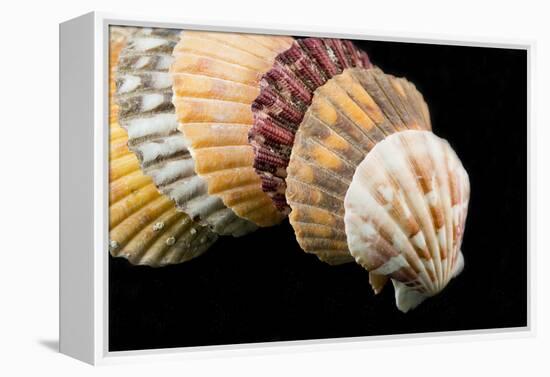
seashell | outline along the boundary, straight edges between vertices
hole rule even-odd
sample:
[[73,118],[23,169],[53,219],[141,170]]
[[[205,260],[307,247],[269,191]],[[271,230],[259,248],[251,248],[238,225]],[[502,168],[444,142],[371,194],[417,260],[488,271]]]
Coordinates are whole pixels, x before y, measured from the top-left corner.
[[110,122],[110,164],[109,177],[110,181],[109,216],[109,250],[114,257],[124,257],[134,264],[147,265],[155,267],[184,262],[202,254],[216,241],[217,235],[205,227],[194,222],[183,212],[177,211],[173,202],[157,190],[151,178],[142,173],[137,157],[127,148],[127,133],[115,122]]
[[116,68],[121,50],[124,48],[130,35],[135,32],[136,29],[132,27],[110,26],[109,29],[109,84],[110,88],[109,93],[109,105],[110,109],[109,118],[109,122],[113,121],[117,123],[118,115],[118,107],[113,97],[114,93],[116,92],[115,73]]
[[286,197],[292,210],[289,217],[300,246],[307,252],[314,253],[322,260],[332,265],[354,261],[349,252],[344,226],[344,198],[356,168],[374,146],[388,135],[408,129],[431,129],[428,109],[421,95],[411,83],[404,79],[385,74],[380,69],[348,68],[328,81],[316,90],[312,101],[297,131],[288,167]]
[[356,48],[351,41],[336,39],[307,38],[295,41],[289,49],[278,55],[272,68],[262,77],[260,94],[253,103],[254,124],[249,133],[249,140],[254,149],[254,166],[262,181],[263,190],[268,193],[279,210],[285,213],[290,211],[285,196],[286,182],[285,184],[286,172],[296,131],[302,120],[313,98],[314,91],[327,81],[347,68],[359,67],[368,68],[372,67],[367,54]]
[[[394,286],[397,307],[404,312],[414,308],[425,299],[439,293],[452,278],[461,272],[464,263],[460,248],[466,220],[470,188],[468,175],[455,153],[446,141],[427,131],[410,130],[391,135],[376,145],[359,165],[356,170],[344,200],[345,210],[344,222],[349,248],[356,261],[369,271],[371,278],[381,281],[391,278]],[[381,290],[379,285],[374,291]]]
[[187,261],[205,252],[216,241],[217,236],[206,228],[195,223],[185,214],[177,211],[172,201],[156,189],[152,180],[141,172],[137,158],[128,148],[127,132],[118,125],[118,109],[114,100],[115,87],[114,82],[114,74],[120,52],[125,45],[129,34],[120,32],[111,27],[110,46],[110,91],[109,95],[111,108],[110,123],[110,169],[109,180],[110,184],[109,211],[109,247],[111,255],[126,258],[133,264],[149,265],[155,267]]
[[185,136],[187,145],[195,161],[195,172],[207,182],[208,193],[222,199],[224,204],[233,210],[237,215],[263,227],[279,223],[284,217],[273,205],[270,198],[262,191],[261,182],[253,167],[253,149],[248,143],[248,132],[254,120],[250,106],[259,93],[259,82],[262,74],[269,70],[276,56],[291,45],[293,38],[242,34],[186,31],[182,34],[173,54],[175,58],[170,70],[174,80],[174,103],[180,130]]
[[134,34],[127,46],[121,53],[117,76],[117,98],[119,106],[120,124],[128,130],[130,149],[137,155],[143,172],[152,178],[158,189],[176,203],[177,208],[201,224],[210,226],[213,231],[222,235],[240,236],[255,230],[257,225],[239,217],[230,209],[225,206],[220,198],[208,194],[206,182],[195,173],[194,167],[195,163],[188,150],[182,133],[177,130],[178,125],[172,100],[172,80],[168,69],[173,60],[171,55],[181,31],[169,29],[142,29]]

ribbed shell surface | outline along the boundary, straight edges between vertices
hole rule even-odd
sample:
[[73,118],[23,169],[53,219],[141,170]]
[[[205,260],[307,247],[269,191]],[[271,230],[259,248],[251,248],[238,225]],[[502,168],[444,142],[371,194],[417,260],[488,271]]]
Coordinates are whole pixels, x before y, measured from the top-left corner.
[[110,106],[109,199],[109,249],[113,256],[127,258],[131,263],[151,266],[155,267],[187,261],[205,252],[215,241],[217,236],[206,228],[195,223],[183,213],[176,211],[175,205],[170,199],[158,192],[152,180],[142,172],[137,158],[128,148],[127,132],[117,124],[118,108],[113,98],[115,92],[114,73],[120,52],[126,43],[126,39],[130,33],[126,30],[111,30],[110,57]]
[[262,188],[272,199],[279,210],[286,214],[290,211],[285,196],[286,182],[286,171],[296,131],[313,98],[314,91],[328,80],[348,68],[357,67],[368,68],[372,66],[366,53],[356,48],[352,42],[347,40],[322,38],[297,39],[290,48],[278,55],[272,68],[262,77],[260,94],[253,103],[254,124],[249,133],[249,140],[254,149],[254,166],[262,181]]
[[276,209],[267,195],[262,191],[260,179],[253,169],[253,151],[248,142],[248,131],[253,122],[251,103],[258,95],[260,78],[272,65],[276,55],[291,46],[292,38],[243,34],[186,31],[182,33],[173,53],[174,59],[170,70],[174,84],[174,94],[173,101],[180,130],[185,136],[187,145],[195,161],[195,170],[207,183],[208,193],[222,199],[224,204],[238,215],[260,226],[269,226],[279,223],[284,217]]
[[375,145],[389,135],[409,129],[431,129],[427,105],[413,84],[404,79],[385,74],[379,69],[350,68],[337,75],[316,90],[312,101],[297,131],[288,168],[286,196],[292,210],[289,217],[300,246],[307,252],[314,253],[322,260],[332,265],[354,261],[349,252],[344,227],[344,198],[357,166]]
[[357,168],[345,197],[345,229],[350,250],[356,261],[373,275],[392,278],[396,292],[396,302],[399,309],[405,312],[415,307],[426,298],[434,295],[441,291],[462,268],[463,260],[460,250],[466,220],[470,189],[468,176],[456,154],[446,141],[427,131],[411,131],[393,134],[375,146]]
[[130,148],[139,158],[143,171],[152,178],[160,191],[174,200],[178,208],[203,225],[209,225],[217,234],[239,236],[257,229],[254,224],[235,215],[233,211],[227,208],[219,198],[207,194],[207,183],[194,172],[194,162],[188,150],[183,136],[177,129],[177,121],[172,100],[172,81],[168,69],[173,59],[171,54],[181,31],[168,29],[142,29],[131,38],[127,47],[122,51],[117,76],[117,98],[120,108],[120,122],[128,131]]

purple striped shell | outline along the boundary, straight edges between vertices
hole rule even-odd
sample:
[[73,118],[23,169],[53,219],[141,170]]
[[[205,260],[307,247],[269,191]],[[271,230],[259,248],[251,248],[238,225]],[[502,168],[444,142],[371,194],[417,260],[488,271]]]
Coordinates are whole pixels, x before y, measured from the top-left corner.
[[289,49],[278,55],[273,66],[262,78],[260,85],[261,91],[251,106],[254,116],[254,124],[249,133],[249,140],[254,150],[254,167],[262,180],[262,188],[272,199],[279,211],[286,213],[290,211],[285,196],[286,182],[286,171],[294,141],[295,134],[312,100],[314,91],[327,81],[347,68],[358,67],[370,68],[372,65],[366,53],[354,46],[353,42],[346,40],[321,38],[308,38],[295,41]]

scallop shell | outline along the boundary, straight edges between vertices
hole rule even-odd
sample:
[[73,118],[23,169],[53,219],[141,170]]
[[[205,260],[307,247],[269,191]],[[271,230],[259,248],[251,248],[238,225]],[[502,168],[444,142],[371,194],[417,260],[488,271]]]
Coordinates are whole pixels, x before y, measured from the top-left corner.
[[132,27],[110,26],[109,31],[110,35],[109,42],[109,84],[110,88],[109,93],[109,104],[110,110],[109,117],[109,121],[118,122],[118,107],[113,97],[116,90],[115,72],[121,50],[125,47],[128,39],[136,29]]
[[356,261],[379,279],[391,278],[394,286],[397,307],[404,312],[414,308],[426,298],[438,294],[463,268],[463,258],[460,249],[467,213],[470,188],[468,176],[459,159],[446,141],[427,131],[410,130],[394,134],[377,144],[357,168],[345,197],[345,227],[349,248]]
[[377,143],[392,133],[409,129],[431,129],[427,106],[413,84],[404,79],[385,74],[379,69],[348,68],[341,74],[334,77],[316,90],[312,102],[297,131],[288,169],[286,196],[292,211],[289,218],[301,247],[307,252],[314,253],[322,260],[332,265],[353,261],[348,249],[344,227],[344,197],[357,166]]
[[252,106],[254,117],[254,124],[249,133],[249,140],[254,149],[254,167],[261,178],[264,191],[268,193],[279,210],[288,213],[290,209],[286,203],[285,194],[286,185],[285,181],[287,168],[296,131],[313,98],[313,92],[327,81],[347,68],[358,67],[368,68],[372,67],[367,54],[363,51],[356,48],[351,41],[336,39],[305,38],[294,42],[292,47],[278,55],[273,66],[262,78],[260,95],[256,98]]
[[173,200],[179,209],[201,224],[210,226],[212,230],[221,235],[241,236],[255,230],[255,224],[239,217],[230,209],[225,206],[220,198],[208,195],[206,182],[195,173],[193,160],[187,149],[183,135],[177,129],[177,121],[172,100],[172,80],[168,70],[173,59],[171,55],[181,31],[168,29],[142,29],[131,38],[127,47],[122,51],[117,76],[117,98],[119,105],[120,124],[128,130],[130,148],[138,157],[143,171],[152,178],[159,190]]
[[253,122],[251,104],[259,93],[259,82],[263,73],[270,69],[276,56],[291,45],[293,38],[242,34],[186,31],[182,35],[173,53],[175,59],[171,67],[174,84],[174,103],[179,123],[179,130],[184,134],[190,151],[195,161],[195,170],[207,183],[209,194],[217,196],[240,217],[247,219],[262,227],[277,224],[285,217],[276,209],[268,196],[262,191],[260,178],[253,169],[253,149],[248,143],[248,131]]
[[109,211],[109,250],[114,257],[124,257],[134,264],[149,265],[155,267],[187,261],[205,252],[216,240],[217,236],[206,228],[195,223],[185,214],[177,211],[170,199],[159,193],[150,177],[142,174],[137,158],[128,148],[127,132],[118,125],[118,108],[113,98],[115,93],[114,74],[119,55],[129,35],[128,30],[111,28],[110,49],[110,152],[109,157],[110,161],[109,180],[110,184]]
[[155,267],[187,261],[205,252],[217,240],[217,235],[205,227],[194,222],[185,213],[177,211],[173,202],[157,190],[151,178],[142,173],[137,158],[127,147],[127,138],[126,131],[113,121],[110,125],[110,201],[109,214],[110,242],[109,246],[111,254],[115,257],[124,257],[134,264],[149,265]]

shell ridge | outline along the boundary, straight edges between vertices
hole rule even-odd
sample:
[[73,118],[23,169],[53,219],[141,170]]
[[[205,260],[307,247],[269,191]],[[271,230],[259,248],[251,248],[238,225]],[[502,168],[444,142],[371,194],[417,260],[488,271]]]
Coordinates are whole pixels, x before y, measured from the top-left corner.
[[[243,64],[250,64],[241,66],[254,70],[261,69],[260,65],[271,65],[268,59],[264,57],[260,57],[254,54],[249,50],[238,47],[227,39],[221,40],[213,38],[205,38],[203,33],[188,33],[186,40],[187,43],[194,40],[202,41],[204,42],[197,51],[196,46],[178,46],[173,50],[178,53],[197,52],[201,54],[202,56],[211,57],[228,62],[240,65]],[[230,54],[223,54],[227,52],[235,52],[238,56],[233,56]],[[217,47],[219,48],[211,52],[210,47]]]
[[136,171],[134,176],[125,181],[123,179],[130,176],[130,174],[121,177],[112,183],[119,181],[125,183],[125,186],[131,186],[128,193],[125,188],[124,192],[117,195],[113,197],[109,204],[111,206],[117,205],[118,203],[132,193],[144,188],[150,184],[149,180],[143,181],[138,181],[136,185],[131,179],[136,179],[137,175],[141,172]]
[[[317,138],[311,135],[307,135],[307,139],[306,143],[310,143],[315,145],[327,152],[336,156],[349,168],[353,171],[355,170],[355,167],[351,164],[349,160],[347,160],[348,156],[343,155],[341,152],[334,149],[332,149]],[[319,164],[318,166],[323,169],[329,171],[323,165]],[[362,152],[363,157],[367,153]]]
[[[360,145],[357,140],[353,139],[349,134],[349,132],[345,132],[339,127],[334,127],[328,124],[313,113],[308,110],[307,116],[314,118],[314,119],[339,136],[353,146],[355,150],[356,150],[364,155],[368,152],[365,148]],[[357,126],[355,122],[346,114],[341,111],[338,107],[329,100],[333,107],[336,112],[352,127],[356,129],[367,139],[372,142],[374,146],[377,142],[377,140],[373,139],[371,134],[366,130],[362,127]],[[365,113],[366,117],[368,115]],[[306,120],[306,117],[303,118]]]
[[416,99],[416,105],[415,107],[419,113],[421,118],[428,130],[432,130],[430,116],[428,107],[424,98],[420,91],[416,87],[414,84],[409,82],[405,80],[410,88],[410,92],[412,92],[412,97]]
[[419,126],[424,129],[431,129],[431,128],[422,111],[422,104],[423,100],[417,94],[419,93],[415,85],[409,82],[402,78],[394,78],[395,81],[404,88],[405,95],[405,99],[402,99],[402,103],[409,108],[409,112],[412,112],[415,119],[417,119]]
[[[130,70],[145,66],[153,62],[155,66],[161,67],[167,60],[146,58],[142,59],[127,56],[123,58],[123,50],[126,43],[126,39],[116,46],[111,41],[110,50],[109,81],[110,87],[109,100],[110,112],[109,117],[110,141],[116,140],[115,150],[110,144],[109,188],[109,250],[112,255],[126,258],[130,263],[147,264],[159,267],[160,261],[154,257],[159,253],[159,244],[153,241],[163,234],[160,230],[164,224],[159,228],[153,221],[160,219],[183,222],[195,226],[184,214],[178,214],[170,200],[159,193],[151,178],[143,174],[137,156],[128,147],[128,132],[118,122],[120,108],[116,103],[114,95],[119,86],[114,78],[115,72],[122,72],[117,67],[125,66]],[[127,104],[135,107],[156,108],[165,101],[165,94],[144,97],[140,97]],[[130,78],[123,90],[140,88],[143,83],[154,81],[155,77],[143,75],[139,78]],[[132,48],[167,46],[166,41],[155,40],[134,44]],[[202,246],[201,250],[194,250],[195,245],[188,245],[192,249],[186,250],[196,256],[210,246],[211,242]],[[161,80],[155,84],[159,89],[167,84]],[[155,34],[154,28],[142,33]],[[136,31],[132,27],[132,32],[126,34],[127,39]],[[183,250],[173,250],[177,254]],[[159,52],[162,48],[154,50]],[[122,156],[122,161],[117,158]]]
[[[345,113],[343,114],[350,122],[350,124],[363,133],[363,135],[375,145],[382,140],[387,134],[377,121],[373,119],[367,110],[365,105],[355,99],[353,95],[336,80],[335,83],[345,92],[350,99],[363,113],[371,122],[376,131],[368,130],[363,127],[359,127],[355,122],[349,119]],[[365,76],[369,73],[370,69],[366,71],[361,71],[352,68],[345,71],[349,73],[352,77],[361,82],[364,80]],[[365,90],[369,96],[375,103],[379,110],[383,113],[382,109],[373,97]],[[384,115],[386,121],[389,119]],[[342,114],[342,112],[338,109],[337,111]],[[377,137],[382,135],[382,138]],[[340,75],[334,77],[336,78]],[[376,135],[377,133],[381,135]]]
[[[170,244],[166,242],[173,234],[176,230],[180,229],[184,230],[192,226],[191,222],[173,208],[169,208],[155,218],[151,218],[149,222],[145,224],[139,232],[135,234],[127,241],[126,245],[131,249],[136,250],[132,255],[134,263],[139,263],[143,261],[146,256],[150,259],[158,258],[161,259],[161,255],[165,252],[170,249]],[[154,231],[155,224],[164,223],[165,232]]]
[[[206,184],[195,172],[180,164],[188,161],[195,165],[186,143],[184,135],[177,128],[178,124],[172,99],[174,94],[172,89],[174,82],[169,69],[173,60],[172,54],[180,33],[159,32],[160,36],[153,41],[145,41],[142,37],[136,36],[139,41],[131,45],[121,53],[121,58],[127,63],[117,69],[119,76],[117,80],[117,99],[120,105],[121,124],[127,129],[129,138],[128,147],[137,156],[143,172],[151,177],[159,193],[167,196],[179,207],[178,211],[185,213],[191,210],[202,215],[195,219],[202,225],[212,230],[215,226],[207,221],[210,219],[217,219],[206,212],[215,209],[206,199],[200,204],[182,205],[182,197],[176,190],[179,184],[186,185],[184,196],[190,199],[201,194],[200,185]],[[161,41],[165,34],[172,38],[170,43]],[[163,49],[147,48],[154,45],[163,46]],[[219,223],[216,229],[225,234]],[[189,182],[194,182],[193,186],[186,187]]]
[[396,99],[393,92],[394,88],[389,83],[388,85],[388,80],[381,71],[375,71],[373,75],[374,80],[377,84],[387,100],[389,104],[392,108],[404,127],[404,129],[408,129],[409,122],[408,121],[407,114],[402,107],[398,99]]
[[453,230],[450,223],[452,216],[449,202],[445,199],[448,197],[449,187],[445,185],[448,180],[449,174],[447,162],[447,155],[444,150],[451,147],[444,141],[424,137],[423,144],[424,149],[423,153],[429,157],[425,160],[431,165],[427,168],[433,172],[432,185],[432,189],[435,193],[434,197],[436,201],[433,206],[440,209],[443,220],[441,227],[436,229],[436,215],[431,211],[438,242],[439,250],[438,254],[442,268],[440,284],[440,291],[447,284],[450,279],[448,271],[452,264],[453,250],[453,245],[448,243],[452,241],[452,236],[449,238],[449,232]]
[[149,183],[149,180],[145,178],[139,171],[135,171],[121,177],[114,181],[109,183],[110,190],[109,197],[109,201],[110,205],[114,204],[117,202],[129,193],[143,187]]
[[[407,263],[397,268],[396,272],[405,267],[412,269],[415,279],[420,279],[428,288],[433,285],[424,264],[418,257],[416,250],[412,244],[408,235],[401,225],[384,207],[377,199],[373,193],[374,185],[368,185],[359,189],[363,199],[368,198],[368,202],[372,203],[368,206],[374,211],[369,221],[373,223],[374,227],[384,231],[379,232],[379,237],[397,250],[395,243],[395,236],[407,241],[401,244],[401,252],[397,252],[396,257],[402,256]],[[369,271],[379,275],[392,259],[390,258],[375,270]],[[380,218],[378,222],[374,222],[374,218]],[[393,238],[388,238],[389,234],[393,234]],[[390,277],[395,273],[391,272]],[[361,173],[365,174],[367,172],[363,171]],[[356,191],[355,195],[359,194]]]
[[[411,118],[418,122],[418,120],[409,113],[406,105],[404,104],[399,95],[396,95],[395,89],[390,82],[390,79],[380,72],[379,71],[377,75],[373,75],[375,79],[384,93],[397,114],[404,125],[405,129],[416,129],[415,127],[411,128]],[[422,124],[418,124],[418,128],[422,128]],[[393,79],[395,77],[389,76]]]
[[[267,44],[263,44],[259,41],[264,40],[261,35],[256,38],[250,38],[250,35],[239,33],[209,33],[205,37],[205,39],[211,38],[221,43],[225,43],[238,50],[245,52],[265,61],[270,62],[265,58],[266,57],[255,50],[268,50],[272,56],[276,56],[280,52],[282,47],[276,48]],[[246,50],[238,41],[237,38],[243,41],[250,41],[253,45],[247,46]]]
[[298,162],[298,160],[304,164],[311,166],[315,166],[321,169],[326,174],[331,176],[336,180],[349,185],[352,181],[345,178],[347,177],[340,176],[336,174],[331,170],[330,169],[326,169],[322,166],[315,165],[311,163],[312,162],[308,160],[301,156],[297,155],[295,158]]
[[255,86],[251,85],[248,83],[241,82],[220,77],[216,77],[207,75],[202,72],[200,73],[175,72],[170,72],[172,73],[169,73],[172,77],[185,76],[199,77],[215,81],[223,82],[245,86],[251,88],[256,89]]
[[432,140],[427,140],[430,156],[432,156],[436,153],[443,156],[443,161],[433,158],[432,159],[432,165],[437,174],[436,179],[437,181],[439,202],[444,212],[445,241],[444,245],[446,254],[445,257],[445,267],[443,271],[443,282],[444,284],[450,280],[453,267],[453,262],[455,254],[453,242],[453,230],[451,204],[449,181],[450,177],[449,171],[450,167],[449,155],[445,153],[442,143],[437,144]]
[[[415,236],[419,233],[409,235],[407,231],[403,227],[395,217],[389,214],[395,226],[401,231],[414,252],[414,254],[418,259],[422,268],[422,272],[428,280],[428,286],[432,286],[433,284],[430,278],[430,274],[426,265],[426,263],[431,264],[432,268],[434,267],[432,258],[426,259],[419,255],[417,249],[411,241],[411,237]],[[387,167],[383,158],[377,158],[379,156],[375,155],[371,158],[375,158],[381,166],[386,167],[380,170],[376,173],[380,174],[380,177],[388,181],[395,187],[401,187],[397,178]],[[416,224],[419,228],[419,232],[423,234],[421,222],[419,220],[417,215],[411,206],[410,198],[405,194],[398,197],[403,201],[398,204],[407,206],[406,210],[412,217]],[[383,204],[376,200],[379,206],[383,206]],[[364,176],[366,176],[367,172],[364,172]],[[375,190],[371,185],[371,189]]]
[[[418,117],[415,109],[412,105],[412,103],[404,91],[405,98],[404,99],[400,92],[396,87],[397,86],[404,90],[398,79],[394,76],[388,75],[379,77],[378,80],[384,84],[382,85],[386,88],[387,94],[400,116],[407,129],[417,129],[426,128],[421,122],[422,118]],[[411,127],[416,123],[416,127]]]
[[[395,173],[387,163],[389,158],[401,158],[396,156],[400,156],[394,144],[399,140],[399,133],[395,133],[390,140],[385,140],[387,141],[386,145],[390,145],[391,150],[386,151],[388,155],[384,156],[379,153],[380,148],[373,152],[372,158],[375,158],[378,164],[384,167],[381,173],[396,187],[403,187],[403,179],[407,180],[411,180],[412,176],[402,177]],[[419,215],[414,204],[416,202],[415,198],[411,196],[412,192],[403,188],[403,196],[404,204],[408,207],[408,211],[411,215],[419,227],[419,231],[427,241],[432,240],[426,231],[424,222],[420,220]],[[434,271],[437,271],[434,261],[434,257],[431,252],[429,261],[421,257],[415,248],[415,253],[423,266],[429,277],[430,275],[426,264],[431,265]],[[424,208],[427,214],[430,209]],[[410,238],[405,234],[409,242],[411,242]],[[434,285],[433,284],[430,278],[430,285]],[[404,159],[401,163],[407,163]],[[392,163],[396,164],[399,162],[395,161]],[[432,248],[428,247],[428,252]]]
[[260,38],[254,38],[254,35],[246,34],[241,34],[241,35],[244,39],[248,39],[269,50],[275,55],[281,52],[282,45],[278,47],[265,43],[265,40],[261,38],[261,36],[262,35],[256,35],[256,37],[260,37]]
[[[436,285],[438,290],[443,278],[443,268],[440,256],[440,245],[438,237],[438,230],[435,225],[436,220],[435,220],[431,205],[427,196],[434,191],[433,182],[429,182],[432,184],[430,192],[425,193],[421,185],[421,181],[417,179],[412,182],[415,182],[415,186],[422,199],[420,205],[423,205],[425,211],[428,215],[429,222],[428,227],[430,231],[428,239],[432,239],[432,243],[429,249],[431,252],[436,274],[437,274]],[[417,176],[424,177],[421,170],[419,173],[418,162],[410,159],[415,157],[413,157],[412,149],[403,137],[398,137],[402,135],[397,134],[396,144],[398,143],[403,150],[409,151],[406,154],[403,162],[410,166]],[[421,134],[423,140],[425,140],[424,135]],[[423,223],[420,227],[424,228]],[[435,176],[436,172],[432,170]],[[415,131],[407,131],[411,133]],[[424,233],[426,236],[426,231]]]
[[317,209],[321,210],[335,217],[343,219],[344,217],[343,215],[333,212],[332,212],[328,209],[312,205],[306,203],[298,202],[294,202],[297,204],[302,207],[305,207]]
[[383,74],[383,72],[377,68],[374,68],[367,71],[364,75],[360,75],[362,81],[370,95],[371,91],[372,93],[371,97],[383,115],[384,120],[380,123],[375,122],[378,128],[386,137],[394,133],[406,129],[405,125],[385,92],[376,79],[376,74]]
[[[118,217],[130,216],[141,209],[147,204],[147,199],[157,198],[158,192],[152,183],[148,184],[141,188],[130,193],[112,205],[112,213],[109,220],[112,227],[117,226],[122,220]],[[118,211],[121,211],[120,215]]]
[[[463,175],[466,174],[465,170],[460,166],[458,157],[454,151],[450,149],[451,153],[445,153],[444,167],[446,168],[446,174],[445,181],[448,187],[448,203],[450,213],[449,217],[450,221],[450,233],[449,242],[451,243],[450,250],[448,278],[449,280],[455,275],[456,259],[462,255],[460,250],[463,232],[461,230],[461,234],[457,234],[457,227],[462,229],[465,222],[465,215],[467,211],[467,200],[465,204],[464,189],[464,184],[467,179],[464,179]],[[456,199],[457,203],[453,205],[452,172],[459,171],[460,175],[456,184],[456,188],[458,191]],[[461,207],[466,206],[466,211],[460,208],[459,215],[455,224],[453,213],[453,206],[457,205]]]
[[[316,191],[326,195],[331,198],[337,201],[342,201],[343,203],[343,197],[341,198],[322,189],[318,187],[305,182],[291,179],[292,180],[296,182],[299,182],[299,185],[304,186],[314,191]],[[342,217],[344,217],[334,212],[330,212],[330,210],[332,209],[328,208],[322,207],[318,204],[315,208],[322,208],[328,211],[335,216]],[[300,201],[292,201],[293,203],[298,204],[304,206],[315,207],[311,205],[307,205],[307,204]]]
[[[182,235],[184,231],[192,226],[191,221],[173,221],[161,236],[160,232],[154,239],[149,240],[148,245],[142,248],[140,253],[134,254],[134,261],[138,264],[146,263],[145,260],[147,257],[162,260],[165,255],[170,251],[172,245],[170,239],[172,238],[176,240]],[[150,245],[154,246],[150,249],[155,252],[145,253]],[[152,227],[154,224],[154,220],[149,223],[147,227]],[[177,220],[179,216],[177,215],[173,217]],[[142,230],[145,231],[146,228]]]
[[[160,259],[162,265],[174,263],[181,263],[193,258],[197,252],[202,253],[204,249],[208,247],[206,242],[200,242],[197,247],[197,251],[192,252],[192,251],[189,247],[190,244],[196,244],[196,241],[199,236],[205,237],[205,241],[211,237],[217,237],[210,232],[207,227],[199,227],[197,228],[192,228],[196,231],[185,234],[183,231],[177,236],[173,236],[165,239],[163,243],[167,245],[173,242],[173,246],[164,249]],[[178,249],[183,250],[183,252],[177,253]],[[158,242],[162,242],[162,238],[156,241]],[[210,237],[204,235],[209,233]]]
[[[234,104],[243,105],[247,107],[248,107],[248,105],[246,101],[242,100],[230,100],[215,98],[198,97],[192,96],[183,96],[179,95],[177,100],[175,101],[181,101],[179,100],[194,102],[202,102],[223,103]],[[247,124],[250,126],[253,124],[249,123]],[[224,122],[215,122],[218,123],[226,123]],[[236,123],[234,122],[228,122],[231,123]]]
[[[152,222],[148,220],[154,216],[154,219],[158,219],[163,214],[168,212],[172,209],[167,207],[166,202],[163,197],[159,197],[150,202],[152,203],[151,210],[146,207],[142,207],[138,210],[133,212],[119,223],[111,227],[110,235],[115,235],[122,230],[123,234],[126,230],[126,238],[120,239],[118,242],[120,246],[125,246],[141,232],[145,231],[146,227],[142,227]],[[147,214],[147,211],[151,211],[152,213]]]
[[[138,158],[145,172],[148,173],[159,168],[159,164],[160,165],[181,160],[183,158],[187,159],[191,156],[187,150],[177,150],[171,153],[164,155],[159,155],[152,159],[147,159],[140,148],[136,148],[134,152]],[[142,147],[145,144],[141,144]]]
[[[315,91],[333,77],[349,67],[362,67],[371,64],[353,44],[334,39],[322,38],[306,38],[295,41],[290,48],[278,55],[272,68],[262,78],[261,92],[252,109],[254,113],[254,124],[249,133],[249,139],[254,146],[256,172],[262,178],[263,188],[272,199],[279,211],[288,212],[288,206],[282,193],[285,189],[285,176],[284,171],[288,165],[289,153],[283,145],[292,146],[292,137],[277,138],[280,133],[274,131],[270,133],[268,129],[287,130],[294,134],[303,120],[308,107],[311,103]],[[280,155],[279,159],[268,159],[265,151],[271,151],[273,155]],[[289,111],[288,120],[280,116],[280,111]]]
[[[170,208],[148,223],[140,229],[133,229],[136,231],[130,235],[130,238],[124,240],[119,246],[120,249],[127,248],[133,252],[124,255],[127,259],[133,263],[136,263],[141,260],[144,254],[156,255],[158,251],[159,246],[156,242],[160,236],[160,232],[151,232],[152,224],[156,221],[163,224],[171,225],[175,223],[179,220],[178,215],[174,209]],[[114,254],[114,256],[119,256],[119,254]]]
[[332,193],[327,190],[323,188],[321,188],[310,183],[299,180],[294,179],[294,182],[299,182],[299,185],[306,187],[314,191],[319,192],[326,195],[335,200],[344,202],[343,201],[344,197],[336,193]]
[[[375,145],[382,140],[377,138],[373,131],[361,127],[344,112],[340,108],[339,106],[332,101],[329,97],[323,96],[332,104],[335,111],[349,123],[352,127],[356,129],[365,136],[365,138],[372,142],[372,145]],[[375,120],[371,118],[371,117],[365,109],[363,105],[356,100],[353,96],[349,94],[346,88],[342,87],[341,84],[336,81],[334,82],[340,87],[342,91],[346,93],[348,99],[356,105],[368,119],[372,122],[373,128],[377,129],[385,137],[387,135]],[[362,144],[355,144],[357,143],[349,134],[349,132],[345,132],[340,128],[332,127],[327,124],[327,127],[331,128],[335,132],[348,141],[350,144],[357,145],[357,149],[361,151],[364,155],[369,152],[369,148],[361,147]],[[343,131],[342,135],[337,131]],[[353,69],[349,70],[353,72]]]
[[[236,63],[225,61],[219,58],[202,54],[196,51],[175,52],[175,50],[172,56],[176,60],[180,57],[184,56],[201,58],[207,60],[214,61],[223,66],[229,66],[238,68],[238,69],[246,71],[255,76],[256,72],[250,68],[245,66],[240,65]],[[209,76],[206,71],[201,71],[201,75],[214,78],[220,78],[216,76]],[[182,73],[179,71],[173,71],[172,67],[174,67],[173,63],[170,72],[172,74]],[[224,78],[224,80],[243,84],[247,84],[241,82]],[[190,74],[190,72],[185,72]]]
[[[293,222],[297,224],[299,224],[307,226],[313,226],[321,228],[325,228],[333,230],[334,233],[343,235],[342,241],[343,239],[345,242],[345,233],[344,231],[339,229],[333,228],[325,224],[318,223],[306,222],[299,220],[294,220]],[[331,238],[329,237],[319,237],[322,238]]]

